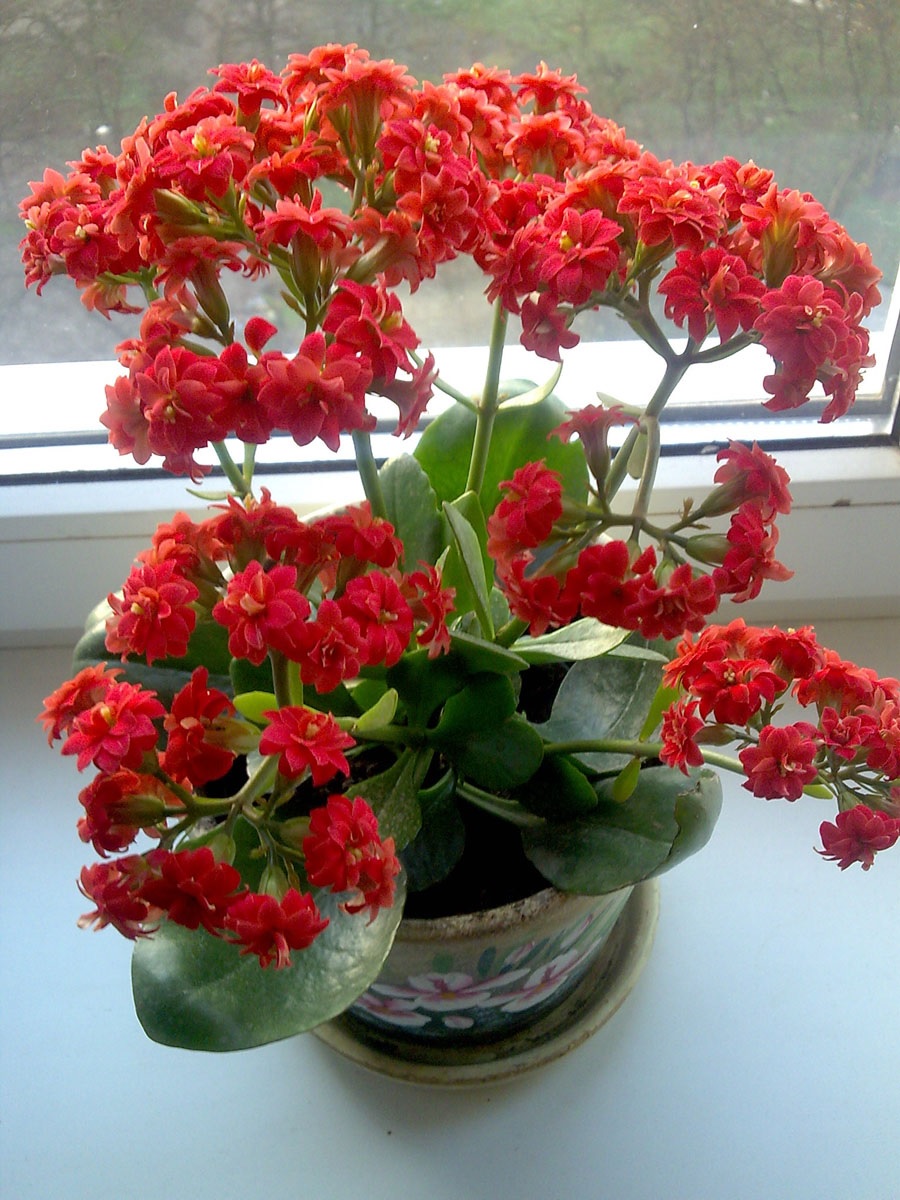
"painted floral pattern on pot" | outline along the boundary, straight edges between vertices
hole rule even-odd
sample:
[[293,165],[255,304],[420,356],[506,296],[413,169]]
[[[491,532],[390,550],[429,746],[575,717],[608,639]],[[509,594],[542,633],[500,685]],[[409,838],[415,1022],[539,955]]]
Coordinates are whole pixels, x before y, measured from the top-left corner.
[[[488,914],[451,918],[447,922],[405,921],[381,975],[350,1009],[352,1017],[368,1026],[428,1041],[457,1039],[476,1041],[505,1036],[536,1020],[575,988],[603,949],[628,898],[630,888],[607,896],[561,898],[575,901],[574,910],[551,891]],[[477,929],[480,919],[506,913],[508,920],[486,920],[484,929]],[[440,939],[437,926],[448,925],[448,937]],[[534,927],[530,925],[528,908],[534,908]]]

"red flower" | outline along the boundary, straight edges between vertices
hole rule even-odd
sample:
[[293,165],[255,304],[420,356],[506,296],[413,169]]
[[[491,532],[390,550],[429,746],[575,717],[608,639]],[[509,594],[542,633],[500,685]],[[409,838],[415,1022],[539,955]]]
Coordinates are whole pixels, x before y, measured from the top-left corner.
[[676,256],[676,265],[658,285],[659,292],[666,297],[665,312],[680,328],[687,322],[689,335],[696,342],[701,343],[714,324],[721,344],[727,341],[740,329],[749,330],[760,313],[760,298],[766,291],[765,284],[751,273],[743,259],[717,246],[696,253],[690,250],[680,251]]
[[833,753],[847,761],[852,761],[866,744],[871,742],[877,731],[877,721],[874,717],[850,713],[840,715],[831,707],[825,707],[821,714],[820,725],[823,744]]
[[263,101],[282,102],[282,82],[275,74],[254,58],[250,63],[232,64],[221,65],[210,73],[218,75],[218,81],[213,87],[213,92],[236,93],[238,100],[240,112],[248,116],[258,115]]
[[771,704],[777,696],[786,690],[787,684],[773,671],[768,663],[761,659],[728,659],[711,661],[692,680],[690,691],[698,699],[700,715],[705,719],[711,712],[717,722],[743,726],[758,712],[764,703]]
[[82,841],[91,842],[96,850],[105,857],[107,852],[120,852],[132,844],[141,828],[150,832],[152,827],[164,819],[166,805],[179,803],[157,778],[121,769],[110,775],[99,774],[78,796],[85,810],[85,816],[78,821],[78,832]]
[[148,923],[158,918],[160,912],[135,892],[146,869],[146,860],[141,855],[133,855],[110,862],[95,863],[82,869],[78,886],[83,895],[96,905],[94,910],[81,916],[78,922],[80,928],[94,927],[97,931],[111,924],[126,938],[133,939],[148,935],[152,930],[147,928]]
[[266,354],[260,363],[266,374],[257,394],[272,429],[285,430],[302,447],[319,437],[333,452],[339,448],[341,433],[373,428],[374,421],[365,410],[365,396],[372,377],[367,366],[347,352],[347,348],[337,343],[327,344],[323,334],[318,331],[307,335],[293,359],[278,353]]
[[610,463],[609,432],[613,426],[625,424],[636,424],[636,418],[625,413],[620,405],[594,405],[590,404],[569,414],[569,419],[561,424],[554,432],[563,442],[569,442],[573,436],[579,436],[590,471],[596,481],[602,486]]
[[243,946],[241,954],[256,954],[262,967],[273,964],[277,970],[291,965],[290,950],[305,950],[328,925],[327,919],[323,919],[311,895],[299,893],[295,888],[289,888],[279,902],[274,896],[255,893],[248,893],[229,904],[222,927],[233,936],[233,941]]
[[398,662],[409,642],[413,627],[413,615],[397,583],[382,572],[371,572],[363,576],[350,580],[338,603],[343,614],[358,625],[362,653],[361,662],[367,666],[382,664],[389,668]]
[[760,733],[758,743],[741,751],[738,756],[748,777],[743,786],[754,795],[768,799],[782,798],[792,801],[799,798],[805,786],[814,782],[818,773],[814,761],[818,748],[818,730],[804,721],[783,727],[765,726]]
[[763,522],[772,522],[777,514],[788,514],[791,510],[792,499],[788,486],[790,480],[787,472],[755,443],[750,447],[731,440],[728,446],[716,455],[721,464],[714,477],[714,482],[720,485],[718,511],[728,511],[751,501],[758,509]]
[[77,717],[103,699],[111,685],[122,672],[121,668],[109,668],[102,663],[81,670],[44,699],[42,712],[37,719],[47,730],[49,744],[70,732]]
[[526,577],[525,572],[531,561],[531,557],[527,552],[518,556],[505,566],[501,578],[501,584],[513,615],[529,624],[531,636],[540,636],[551,626],[562,626],[571,621],[577,610],[577,598],[568,589],[564,590],[559,580],[552,575],[542,574]]
[[499,563],[505,563],[522,550],[534,548],[549,538],[555,522],[562,514],[562,486],[558,475],[541,461],[528,463],[515,471],[512,478],[499,484],[499,488],[506,493],[488,520],[488,553]]
[[322,329],[363,358],[370,367],[376,385],[391,383],[399,370],[408,371],[410,367],[409,353],[419,345],[419,338],[404,318],[398,297],[382,286],[364,285],[344,279],[338,286],[330,302]]
[[789,629],[785,631],[775,628],[758,631],[754,644],[754,654],[768,661],[782,678],[796,680],[808,678],[822,665],[823,652],[816,639],[815,632],[812,626],[805,626],[798,629]]
[[329,888],[336,893],[353,892],[353,896],[341,906],[351,914],[368,908],[372,920],[380,908],[392,906],[395,887],[394,880],[400,869],[400,864],[394,853],[394,839],[380,840],[377,818],[368,803],[359,796],[353,799],[340,795],[329,797],[326,806],[314,809],[310,815],[310,834],[302,841],[307,877],[313,886]]
[[301,679],[304,684],[311,684],[321,695],[330,692],[344,680],[354,678],[359,672],[364,653],[364,648],[358,624],[345,614],[337,602],[325,598],[319,605],[315,619],[307,623],[305,632],[302,653],[299,657]]
[[402,554],[403,548],[400,539],[395,536],[394,527],[386,520],[373,516],[368,503],[349,507],[339,514],[327,517],[315,522],[313,528],[323,533],[343,558],[355,558],[360,563],[371,563],[385,569],[395,566]]
[[279,754],[279,771],[287,778],[296,779],[309,769],[314,786],[320,786],[329,780],[338,772],[349,773],[349,766],[343,751],[354,745],[354,739],[340,728],[332,715],[301,706],[289,706],[263,714],[271,720],[259,741],[259,752],[264,755]]
[[423,568],[403,578],[401,586],[416,623],[423,622],[425,627],[417,634],[417,644],[428,647],[430,659],[450,650],[450,633],[446,621],[453,608],[455,589],[441,587],[441,574],[435,566],[423,563]]
[[668,708],[663,716],[660,737],[663,744],[659,757],[664,764],[670,767],[677,767],[687,775],[689,766],[701,766],[704,760],[701,752],[695,740],[696,736],[704,727],[704,720],[697,715],[697,701],[684,699],[673,704]]
[[240,872],[229,864],[217,861],[208,845],[196,849],[175,851],[161,850],[151,851],[147,858],[151,873],[140,883],[137,894],[142,899],[166,912],[170,920],[191,929],[202,927],[212,933],[222,926],[224,916],[241,881]]
[[875,854],[892,846],[900,839],[900,819],[891,817],[879,811],[874,811],[862,803],[852,808],[838,813],[834,823],[824,822],[819,827],[824,849],[817,851],[826,859],[837,862],[842,871],[856,862],[860,862],[863,870],[869,870],[874,862]]
[[794,573],[774,557],[779,533],[773,524],[767,527],[755,502],[750,501],[743,504],[732,517],[727,537],[730,546],[721,564],[713,573],[717,589],[724,594],[731,594],[737,603],[756,598],[766,579],[783,581],[792,577]]
[[658,246],[670,239],[674,245],[686,247],[698,253],[705,243],[716,239],[722,231],[724,214],[715,188],[706,190],[687,168],[659,166],[655,172],[637,174],[626,182],[619,205],[621,213],[634,214],[639,238],[646,246]]
[[655,587],[653,571],[656,561],[654,549],[649,548],[633,562],[628,544],[619,538],[610,541],[591,545],[582,550],[575,566],[568,573],[565,583],[565,594],[575,600],[582,616],[595,618],[606,624],[634,628],[633,622],[626,618],[626,612],[635,602],[643,586]]
[[196,623],[196,611],[190,606],[199,596],[198,587],[183,576],[176,561],[168,560],[155,564],[145,563],[135,568],[124,585],[122,597],[111,592],[107,600],[114,615],[107,620],[106,647],[112,653],[121,653],[123,660],[130,654],[142,656],[148,664],[158,658],[181,657],[187,653],[190,637]]
[[234,705],[222,691],[207,687],[209,673],[207,667],[197,667],[190,680],[173,698],[171,709],[164,722],[164,729],[167,735],[166,749],[160,756],[160,766],[171,777],[197,788],[225,774],[234,761],[235,754],[228,746],[229,720],[235,713]]
[[152,721],[164,715],[165,710],[154,694],[131,683],[112,683],[101,700],[78,715],[72,723],[71,730],[61,749],[63,755],[77,755],[77,768],[82,771],[91,761],[100,771],[111,773],[121,768],[139,769],[146,753],[156,745],[158,735]]
[[656,585],[646,582],[642,583],[636,599],[625,610],[626,627],[637,628],[643,636],[651,639],[661,637],[669,639],[679,636],[687,630],[696,631],[706,625],[706,618],[718,607],[719,595],[713,578],[703,574],[695,577],[690,564],[683,564],[675,568],[666,584]]
[[212,611],[213,618],[229,630],[228,649],[234,657],[247,659],[256,664],[262,663],[271,648],[293,658],[298,656],[306,620],[310,612],[309,601],[295,588],[297,569],[289,565],[275,565],[267,573],[259,560],[252,560],[245,570],[235,575],[229,583],[224,599],[216,604]]

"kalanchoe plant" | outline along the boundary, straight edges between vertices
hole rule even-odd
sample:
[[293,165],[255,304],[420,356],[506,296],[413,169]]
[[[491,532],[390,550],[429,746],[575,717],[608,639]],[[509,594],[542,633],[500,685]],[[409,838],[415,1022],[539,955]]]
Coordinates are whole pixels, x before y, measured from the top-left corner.
[[[463,868],[475,836],[489,876],[502,874],[510,832],[545,880],[563,889],[598,894],[654,876],[706,843],[720,806],[716,767],[743,773],[747,790],[764,799],[831,798],[821,854],[865,869],[900,836],[900,687],[818,645],[813,631],[709,624],[723,596],[743,602],[790,573],[776,558],[777,522],[792,506],[786,473],[758,445],[724,444],[708,494],[670,519],[651,515],[664,407],[687,370],[761,343],[775,362],[763,384],[774,412],[801,406],[818,381],[828,422],[848,410],[870,354],[862,321],[879,297],[871,256],[809,196],[778,187],[769,171],[729,158],[703,166],[659,160],[591,110],[577,82],[543,66],[519,78],[478,65],[430,85],[349,45],[292,55],[280,75],[255,62],[217,67],[214,83],[142,122],[118,152],[90,150],[64,175],[49,169],[22,205],[27,281],[41,290],[54,274],[70,275],[89,309],[140,315],[139,333],[117,348],[125,372],[109,389],[102,421],[118,451],[198,480],[210,469],[200,452],[212,446],[229,484],[202,521],[180,513],[158,529],[120,591],[95,613],[76,654],[76,675],[45,700],[47,736],[94,776],[81,793],[80,835],[101,857],[81,874],[89,927],[112,925],[135,942],[134,987],[141,1022],[159,1040],[220,1050],[303,1031],[342,1010],[376,977],[409,894],[425,894]],[[553,362],[578,341],[579,314],[612,307],[660,360],[659,387],[643,405],[594,396],[568,413],[547,385],[502,385],[501,354],[511,315],[526,347]],[[416,289],[460,254],[480,266],[493,309],[487,377],[480,396],[463,395],[441,380],[402,311],[398,288]],[[253,485],[255,447],[277,433],[335,448],[351,434],[366,502],[305,521]],[[370,394],[395,403],[398,435],[414,431],[436,388],[452,400],[426,427],[413,452],[378,466],[372,456]],[[285,308],[275,324],[270,306],[236,324],[228,281],[277,281]],[[787,699],[805,707],[802,721],[781,715]]]

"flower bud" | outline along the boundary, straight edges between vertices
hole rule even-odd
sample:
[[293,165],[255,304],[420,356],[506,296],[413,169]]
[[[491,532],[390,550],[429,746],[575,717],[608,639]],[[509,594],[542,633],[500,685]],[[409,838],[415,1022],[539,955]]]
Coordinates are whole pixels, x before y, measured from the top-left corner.
[[730,548],[730,544],[726,536],[719,534],[704,534],[691,537],[686,544],[687,553],[697,561],[712,565],[720,565],[724,560]]
[[280,902],[290,886],[290,882],[285,872],[281,867],[269,864],[264,869],[257,890],[258,894],[271,896]]

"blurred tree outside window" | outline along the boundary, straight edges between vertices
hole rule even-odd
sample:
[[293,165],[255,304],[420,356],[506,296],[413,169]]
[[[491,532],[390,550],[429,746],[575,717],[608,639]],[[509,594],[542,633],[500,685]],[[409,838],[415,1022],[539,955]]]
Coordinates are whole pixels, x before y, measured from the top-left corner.
[[[0,20],[0,363],[110,359],[115,342],[131,335],[134,320],[114,316],[111,328],[95,315],[81,311],[68,280],[53,281],[41,299],[24,289],[17,247],[22,232],[15,205],[48,164],[60,169],[86,146],[105,144],[115,149],[143,115],[156,113],[170,90],[182,97],[209,81],[209,66],[258,58],[277,72],[290,53],[328,42],[356,42],[376,57],[401,61],[421,80],[480,61],[516,72],[530,70],[541,60],[580,79],[595,110],[624,125],[628,133],[661,158],[707,162],[728,154],[771,168],[780,185],[811,191],[855,239],[868,242],[885,275],[882,325],[900,254],[900,8],[896,0],[633,0],[626,6],[615,0],[297,0],[160,0],[3,0]],[[443,286],[422,288],[408,314],[426,344],[445,347],[483,341],[488,321],[479,283],[456,263],[439,272]],[[624,337],[626,329],[607,312],[581,331],[584,337]]]

